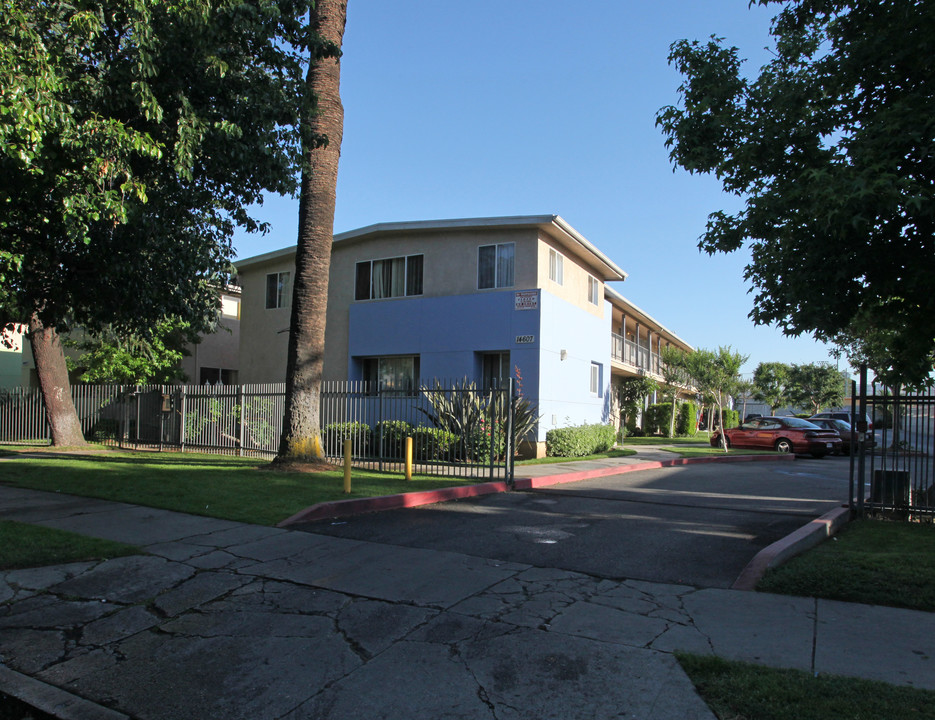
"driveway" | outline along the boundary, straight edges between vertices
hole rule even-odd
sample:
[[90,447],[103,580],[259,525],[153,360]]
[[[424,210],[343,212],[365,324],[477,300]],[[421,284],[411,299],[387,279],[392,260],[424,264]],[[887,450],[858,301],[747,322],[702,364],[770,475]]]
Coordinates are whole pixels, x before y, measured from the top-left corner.
[[632,579],[720,588],[728,588],[758,551],[825,512],[845,502],[848,494],[848,458],[829,457],[820,460],[694,465],[634,472],[526,491],[376,513],[335,521],[326,520],[292,527],[307,532],[402,546],[452,551],[495,560],[574,571],[612,579]]

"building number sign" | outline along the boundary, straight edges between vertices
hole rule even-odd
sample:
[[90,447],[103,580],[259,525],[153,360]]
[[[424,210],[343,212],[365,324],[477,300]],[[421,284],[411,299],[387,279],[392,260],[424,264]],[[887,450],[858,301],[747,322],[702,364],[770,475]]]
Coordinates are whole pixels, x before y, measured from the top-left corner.
[[531,344],[535,342],[535,335],[518,335],[515,339],[516,344]]

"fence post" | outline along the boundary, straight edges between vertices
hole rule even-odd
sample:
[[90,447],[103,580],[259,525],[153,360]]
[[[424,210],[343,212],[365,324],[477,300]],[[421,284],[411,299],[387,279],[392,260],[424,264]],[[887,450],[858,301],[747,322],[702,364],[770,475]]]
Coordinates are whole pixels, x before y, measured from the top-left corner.
[[350,438],[345,438],[344,443],[344,494],[351,494],[351,460],[352,454],[351,450],[352,446],[352,442]]
[[239,424],[237,440],[237,456],[243,456],[243,450],[245,430],[245,422],[246,410],[244,384],[238,385],[238,404],[240,409],[239,418]]
[[490,401],[488,405],[489,412],[489,416],[488,420],[489,424],[488,430],[489,436],[489,479],[494,480],[494,459],[496,452],[496,428],[495,424],[496,418],[496,405],[499,394],[498,388],[500,384],[498,379],[493,379],[490,393]]
[[384,405],[383,382],[378,380],[378,426],[380,429],[378,434],[379,438],[379,450],[378,469],[382,472],[384,468],[384,432],[385,428],[384,419]]
[[507,435],[505,465],[506,482],[511,489],[513,488],[514,465],[516,450],[515,445],[515,412],[516,408],[515,381],[511,375],[508,382],[507,409]]
[[187,408],[185,387],[183,384],[180,391],[180,448],[182,452],[184,452],[186,439],[185,433],[186,423],[186,414]]
[[[862,438],[859,445],[859,450],[857,476],[857,508],[858,514],[862,516],[864,511],[866,472],[865,442]],[[866,413],[867,381],[867,364],[861,364],[859,370],[860,390],[859,415],[860,421],[863,421]]]

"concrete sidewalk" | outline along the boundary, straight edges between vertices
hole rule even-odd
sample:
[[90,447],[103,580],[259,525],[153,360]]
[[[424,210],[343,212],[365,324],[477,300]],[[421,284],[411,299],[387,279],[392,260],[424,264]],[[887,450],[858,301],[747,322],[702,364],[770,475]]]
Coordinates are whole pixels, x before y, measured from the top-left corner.
[[410,720],[445,718],[713,718],[670,653],[678,649],[812,672],[846,674],[935,689],[935,614],[731,590],[609,580],[554,569],[491,561],[463,554],[392,546],[250,525],[104,501],[0,486],[0,518],[13,519],[141,545],[148,555],[0,573],[0,690],[65,718],[403,718]]

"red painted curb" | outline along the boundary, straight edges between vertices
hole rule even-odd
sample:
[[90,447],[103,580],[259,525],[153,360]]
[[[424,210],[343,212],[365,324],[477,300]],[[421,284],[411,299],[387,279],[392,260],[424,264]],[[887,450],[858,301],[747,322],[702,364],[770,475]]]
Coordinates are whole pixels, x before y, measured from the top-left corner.
[[[435,490],[321,503],[309,507],[278,523],[277,528],[328,518],[344,517],[370,512],[431,504],[456,499],[505,492],[509,490],[505,480],[471,485],[457,486]],[[649,469],[710,462],[744,462],[768,460],[795,460],[792,454],[765,456],[756,455],[725,457],[687,458],[675,458],[671,460],[654,461],[532,478],[517,478],[514,483],[513,490],[525,490],[593,478]]]
[[764,548],[751,560],[730,588],[738,590],[755,590],[756,585],[768,569],[777,566],[834,535],[850,518],[850,509],[847,505],[834,509],[811,521],[794,532]]
[[676,458],[669,460],[653,461],[560,474],[530,478],[515,478],[514,483],[514,490],[526,490],[553,485],[644,470],[693,464],[710,463],[770,461],[791,461],[796,458],[793,454],[786,455],[751,455],[722,457]]
[[450,500],[496,493],[508,491],[508,487],[506,481],[498,481],[472,485],[456,486],[433,490],[357,499],[320,503],[307,508],[277,524],[277,527],[286,527],[294,524],[313,521],[325,518],[336,518],[370,512],[431,504]]

